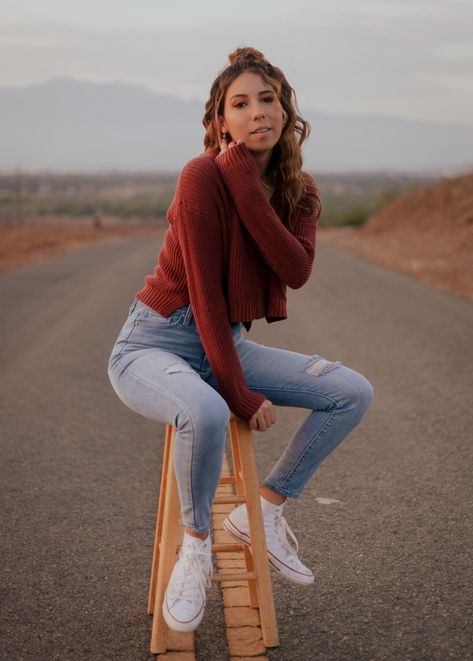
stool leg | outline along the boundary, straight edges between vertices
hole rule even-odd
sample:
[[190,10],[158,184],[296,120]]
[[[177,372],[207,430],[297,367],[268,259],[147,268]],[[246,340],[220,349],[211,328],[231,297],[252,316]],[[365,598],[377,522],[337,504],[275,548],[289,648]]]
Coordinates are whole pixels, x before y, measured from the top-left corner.
[[[246,497],[243,481],[241,450],[238,440],[238,428],[230,426],[230,442],[233,464],[233,472],[236,479],[235,486],[237,495],[241,497]],[[256,580],[248,580],[248,595],[250,607],[257,608],[259,604],[258,599]],[[244,555],[246,572],[254,572],[254,564],[250,549],[244,545]]]
[[[256,580],[248,580],[248,594],[250,608],[251,607],[256,609],[259,605],[257,587]],[[254,564],[252,555],[248,546],[244,546],[244,553],[246,572],[254,572]]]
[[165,441],[163,454],[162,471],[156,523],[155,536],[152,561],[150,582],[148,600],[148,614],[152,614],[154,609],[157,576],[157,572],[159,561],[159,545],[161,540],[163,523],[163,519],[165,507],[165,498],[170,445],[172,429],[171,425],[167,424],[165,430]]
[[162,532],[158,550],[159,556],[153,618],[150,651],[154,654],[166,652],[166,634],[168,630],[162,612],[162,604],[164,596],[176,559],[176,555],[178,535],[178,525],[180,506],[176,478],[175,479],[173,456],[175,432],[174,426],[170,435],[169,450],[167,458],[165,495],[165,502],[162,523]]
[[232,451],[233,471],[236,479],[235,486],[236,494],[241,497],[246,497],[243,481],[242,470],[241,448],[238,439],[238,427],[237,420],[230,420],[229,426],[231,453]]
[[241,463],[241,476],[244,485],[251,541],[251,549],[255,570],[258,577],[256,581],[263,641],[267,648],[279,645],[276,617],[270,572],[264,529],[254,451],[252,433],[247,423],[240,420],[230,420],[230,428],[232,443],[238,442],[238,452]]

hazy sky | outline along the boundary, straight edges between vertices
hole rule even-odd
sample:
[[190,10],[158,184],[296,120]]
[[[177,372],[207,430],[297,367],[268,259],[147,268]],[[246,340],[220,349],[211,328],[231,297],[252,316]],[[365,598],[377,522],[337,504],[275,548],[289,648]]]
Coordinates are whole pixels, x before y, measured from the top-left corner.
[[294,0],[240,0],[236,3],[212,0],[40,0],[0,0],[0,86],[21,86],[60,77],[99,81],[120,81],[143,85],[155,91],[205,101],[214,78],[225,65],[228,53],[237,47],[251,45],[262,51],[271,62],[282,69],[296,93],[300,109],[340,114],[370,114],[473,125],[473,0]]

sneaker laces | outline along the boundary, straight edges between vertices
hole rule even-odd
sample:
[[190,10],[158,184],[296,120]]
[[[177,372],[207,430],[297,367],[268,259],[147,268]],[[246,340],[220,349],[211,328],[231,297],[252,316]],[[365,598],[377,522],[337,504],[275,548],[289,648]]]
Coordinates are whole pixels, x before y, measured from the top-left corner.
[[[282,547],[286,550],[289,555],[297,555],[299,547],[298,542],[293,532],[289,526],[284,516],[282,516],[282,508],[274,512],[274,530],[280,539]],[[295,548],[291,545],[286,535],[289,534],[293,541],[295,546]]]
[[203,553],[188,552],[183,555],[182,569],[179,575],[174,578],[172,582],[171,599],[178,599],[194,603],[193,594],[195,590],[200,588],[201,593],[205,595],[205,589],[211,587],[211,577],[214,569],[211,564],[209,572],[205,571],[202,559],[206,559]]
[[[293,532],[289,526],[285,518],[282,515],[279,519],[279,527],[283,541],[283,546],[290,554],[297,555],[299,547],[298,542]],[[289,533],[294,543],[295,547],[296,548],[292,547],[287,538],[287,533]]]

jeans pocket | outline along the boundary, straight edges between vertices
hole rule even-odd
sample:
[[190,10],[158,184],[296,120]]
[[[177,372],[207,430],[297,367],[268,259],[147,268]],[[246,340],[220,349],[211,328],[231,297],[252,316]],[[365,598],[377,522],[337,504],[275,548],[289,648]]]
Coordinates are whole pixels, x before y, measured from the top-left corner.
[[140,302],[138,302],[133,314],[135,326],[142,326],[154,328],[164,328],[173,327],[179,325],[184,319],[188,306],[184,306],[176,309],[169,315],[167,317],[162,315],[148,306]]

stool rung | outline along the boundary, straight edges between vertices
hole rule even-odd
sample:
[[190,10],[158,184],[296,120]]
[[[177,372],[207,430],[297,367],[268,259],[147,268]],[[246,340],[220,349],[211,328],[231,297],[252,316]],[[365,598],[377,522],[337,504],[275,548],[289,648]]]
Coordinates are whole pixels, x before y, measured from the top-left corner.
[[211,577],[212,582],[218,582],[252,580],[256,580],[257,576],[255,572],[240,572],[230,573],[219,573],[215,574]]
[[212,545],[211,550],[213,553],[232,552],[239,552],[244,551],[245,545],[237,543],[217,543]]
[[[245,545],[241,543],[218,543],[216,544],[212,544],[211,549],[211,553],[232,552],[240,552],[244,551]],[[176,544],[176,554],[178,553],[182,545],[183,544]],[[161,542],[158,547],[161,549]]]
[[221,477],[219,483],[220,485],[231,484],[236,484],[236,477],[234,476],[224,476],[226,477]]
[[234,495],[230,495],[232,496],[218,496],[214,498],[213,503],[216,504],[221,504],[246,503],[246,498],[240,496]]

